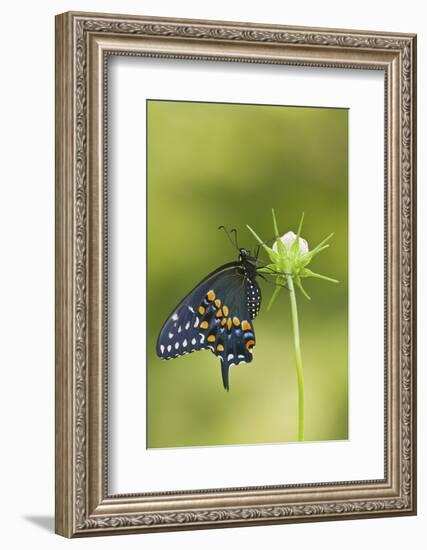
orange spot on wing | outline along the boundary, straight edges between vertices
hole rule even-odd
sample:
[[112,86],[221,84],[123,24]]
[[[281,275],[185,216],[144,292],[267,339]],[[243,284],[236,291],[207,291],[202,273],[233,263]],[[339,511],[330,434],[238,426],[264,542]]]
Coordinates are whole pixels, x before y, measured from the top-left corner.
[[224,326],[227,322],[227,318],[224,317],[221,321],[221,326]]
[[201,305],[198,309],[199,312],[202,316],[205,312],[205,308],[202,306]]
[[201,330],[202,329],[204,329],[208,328],[208,323],[207,321],[203,321],[200,325]]
[[252,339],[251,339],[246,342],[246,349],[248,349],[248,351],[252,352],[252,348],[254,347],[255,343],[256,342]]
[[217,347],[217,351],[221,351],[220,352],[224,351],[224,346],[220,344],[218,344]]
[[227,326],[228,330],[231,330],[232,326],[232,321],[229,317],[227,320]]
[[233,317],[233,323],[237,328],[240,324],[240,322],[238,318],[237,317]]
[[225,304],[222,308],[222,309],[224,316],[228,316],[229,313],[229,309]]
[[247,331],[252,330],[251,324],[246,320],[244,320],[241,325],[242,329],[242,330]]
[[210,335],[209,337],[208,335],[207,341],[212,342],[216,341],[215,340],[215,336],[214,335]]
[[222,307],[221,306],[221,301],[220,299],[216,299],[214,302],[215,306],[218,308]]
[[206,296],[209,302],[210,301],[214,301],[216,296],[215,292],[212,290],[210,290],[207,294],[207,296]]

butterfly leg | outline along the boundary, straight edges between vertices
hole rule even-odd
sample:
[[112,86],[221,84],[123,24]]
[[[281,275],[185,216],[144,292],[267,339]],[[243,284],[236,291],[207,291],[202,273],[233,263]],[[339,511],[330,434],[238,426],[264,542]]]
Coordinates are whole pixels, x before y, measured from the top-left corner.
[[270,284],[275,284],[273,285],[281,287],[285,288],[288,288],[287,284],[282,284],[275,282],[269,281],[262,273],[258,273],[258,277],[259,276],[266,282]]

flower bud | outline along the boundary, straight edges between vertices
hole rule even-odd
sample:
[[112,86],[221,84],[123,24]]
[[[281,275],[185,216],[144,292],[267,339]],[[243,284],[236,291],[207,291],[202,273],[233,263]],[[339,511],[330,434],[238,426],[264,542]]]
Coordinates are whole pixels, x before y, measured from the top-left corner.
[[[297,236],[293,231],[289,231],[280,238],[286,249],[290,250],[297,237]],[[309,250],[308,244],[306,240],[300,237],[299,240],[299,252],[298,250],[299,255],[307,253]],[[273,251],[278,252],[277,242],[274,242],[272,247]]]

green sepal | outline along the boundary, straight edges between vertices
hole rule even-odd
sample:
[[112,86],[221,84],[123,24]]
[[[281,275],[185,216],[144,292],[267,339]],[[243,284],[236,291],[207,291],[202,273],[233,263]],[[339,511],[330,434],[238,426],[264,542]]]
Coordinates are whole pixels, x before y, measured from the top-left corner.
[[338,283],[339,281],[335,279],[316,273],[307,268],[303,268],[300,272],[300,276],[303,277],[311,277],[320,279],[325,280],[331,282]]
[[277,249],[280,256],[282,256],[282,257],[287,255],[287,252],[283,242],[281,241],[280,237],[276,218],[274,208],[272,208],[272,212],[274,231],[275,236],[276,240]]
[[303,212],[301,217],[296,238],[291,248],[291,253],[294,258],[297,258],[299,255],[299,242],[303,223],[304,217],[304,212]]
[[275,214],[274,208],[272,208],[272,213],[274,230],[274,234],[276,239],[279,239],[280,237],[277,222]]
[[283,286],[277,285],[276,285],[272,295],[267,306],[267,311],[269,311],[277,297],[282,287]]
[[301,282],[300,277],[295,277],[295,283],[296,285],[304,296],[309,300],[311,300],[311,298],[308,294],[303,287]]
[[259,243],[264,249],[267,253],[270,259],[273,263],[278,263],[279,259],[279,255],[264,243],[252,228],[248,225],[247,226],[247,227]]
[[325,249],[329,247],[330,245],[326,245],[325,243],[329,240],[331,239],[334,234],[335,233],[332,233],[328,236],[322,241],[312,250],[308,252],[301,257],[301,259],[304,263],[304,265],[307,265],[313,258],[315,256]]

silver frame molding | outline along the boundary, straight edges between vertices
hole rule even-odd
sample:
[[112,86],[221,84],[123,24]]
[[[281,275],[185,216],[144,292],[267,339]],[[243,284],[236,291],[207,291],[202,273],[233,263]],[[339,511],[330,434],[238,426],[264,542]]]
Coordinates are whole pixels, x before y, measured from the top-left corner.
[[[70,12],[56,16],[56,511],[56,533],[67,537],[239,526],[406,515],[416,514],[416,97],[416,35],[408,34],[324,29]],[[320,67],[383,70],[385,77],[385,257],[385,421],[385,479],[334,483],[309,484],[123,495],[109,495],[107,486],[106,313],[106,142],[107,60],[110,55],[126,55],[253,63],[290,64]]]

